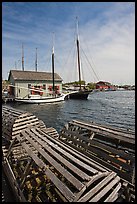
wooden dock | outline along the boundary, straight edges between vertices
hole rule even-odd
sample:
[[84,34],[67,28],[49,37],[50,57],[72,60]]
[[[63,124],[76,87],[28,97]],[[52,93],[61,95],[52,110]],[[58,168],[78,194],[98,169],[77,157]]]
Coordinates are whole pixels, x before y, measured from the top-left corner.
[[[45,124],[32,114],[9,107],[2,107],[2,138],[3,136],[2,151],[3,156],[2,159],[3,168],[12,188],[17,201],[20,202],[122,202],[127,201],[131,202],[135,200],[135,190],[134,185],[120,177],[116,171],[113,170],[102,163],[98,162],[90,156],[92,150],[84,151],[87,153],[82,152],[83,146],[78,142],[82,139],[75,133],[74,135],[69,133],[65,134],[66,130],[70,131],[69,125],[71,126],[71,133],[77,131],[78,134],[78,128],[72,127],[72,122],[59,133],[52,127],[47,128]],[[93,149],[100,149],[95,144]],[[85,133],[82,128],[83,138]],[[84,143],[89,146],[88,144],[85,139]],[[132,160],[130,154],[128,159]],[[71,134],[71,139],[67,136]],[[91,142],[94,138],[90,138]],[[74,141],[78,143],[74,145]]]
[[2,103],[6,103],[5,104],[9,102],[14,102],[15,100],[15,98],[13,97],[8,97],[2,96]]

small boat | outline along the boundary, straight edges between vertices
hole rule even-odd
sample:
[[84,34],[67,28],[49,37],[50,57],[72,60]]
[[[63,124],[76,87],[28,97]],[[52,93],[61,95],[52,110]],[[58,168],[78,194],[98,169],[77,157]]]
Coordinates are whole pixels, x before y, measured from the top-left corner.
[[[50,103],[64,101],[65,99],[68,95],[68,94],[61,93],[57,94],[55,89],[54,74],[54,46],[53,44],[52,53],[52,85],[53,83],[52,88],[52,94],[49,96],[41,96],[41,94],[38,94],[34,93],[36,94],[32,95],[34,94],[30,94],[23,98],[16,97],[15,100],[15,101],[19,102],[28,103]],[[30,89],[29,90],[34,92],[36,91],[37,93],[40,92],[40,93],[45,91],[40,89],[35,90],[34,88],[35,87],[30,87]]]
[[29,98],[23,98],[25,99],[21,98],[16,98],[15,101],[19,102],[30,103],[34,104],[35,103],[48,103],[59,102],[64,101],[66,96],[68,95],[66,94],[60,94],[62,95],[57,95],[49,97],[43,97],[39,95],[29,95]]
[[82,82],[81,78],[81,74],[80,59],[79,44],[78,28],[78,22],[77,24],[77,37],[76,41],[77,49],[77,54],[78,66],[79,80],[79,91],[78,91],[75,93],[70,93],[69,98],[72,99],[87,99],[89,94],[93,91],[92,90],[88,90],[84,87],[82,87],[81,82]]

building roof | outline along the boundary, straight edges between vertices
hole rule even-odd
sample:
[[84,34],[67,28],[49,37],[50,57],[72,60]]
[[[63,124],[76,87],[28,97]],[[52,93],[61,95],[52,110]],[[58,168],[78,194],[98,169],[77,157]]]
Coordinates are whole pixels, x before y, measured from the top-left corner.
[[[52,81],[52,73],[48,72],[29,71],[15,70],[10,70],[10,71],[8,79],[9,81],[11,74],[14,80],[33,80],[37,81],[46,80]],[[54,80],[59,81],[63,81],[63,79],[56,73],[54,73]]]
[[100,81],[95,84],[99,85],[103,85],[101,84],[106,85],[111,85],[111,83],[110,82]]

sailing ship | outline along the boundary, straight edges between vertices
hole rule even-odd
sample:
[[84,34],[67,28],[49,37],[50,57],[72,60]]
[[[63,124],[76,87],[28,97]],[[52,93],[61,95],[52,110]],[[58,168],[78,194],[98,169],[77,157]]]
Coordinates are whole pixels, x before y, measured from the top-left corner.
[[[78,67],[79,79],[79,90],[73,93],[73,92],[69,94],[69,98],[72,99],[87,99],[89,94],[93,91],[92,90],[88,90],[84,87],[86,86],[82,87],[81,82],[82,82],[81,77],[81,72],[80,59],[80,55],[79,42],[78,27],[78,20],[77,22],[77,36],[76,40],[77,52]],[[76,19],[77,21],[77,16]]]
[[[15,101],[19,102],[30,103],[50,103],[64,101],[68,94],[61,93],[57,93],[55,89],[54,70],[54,46],[53,44],[52,53],[52,94],[49,96],[45,96],[45,97],[41,95],[42,94],[40,93],[45,91],[40,89],[39,90],[34,89],[34,87],[30,87],[30,89],[29,89],[31,93],[36,91],[39,94],[29,94],[27,98],[20,98],[16,97],[15,100]],[[37,52],[36,53],[36,59],[35,63],[36,67],[36,72],[37,70]],[[24,60],[22,60],[23,64],[23,71],[24,69]],[[36,47],[36,52],[37,50],[37,49]]]

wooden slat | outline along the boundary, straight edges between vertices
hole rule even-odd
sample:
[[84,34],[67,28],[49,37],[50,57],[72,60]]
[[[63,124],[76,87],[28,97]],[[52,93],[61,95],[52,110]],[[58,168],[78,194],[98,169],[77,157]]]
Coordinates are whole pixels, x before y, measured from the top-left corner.
[[[64,157],[57,153],[57,151],[51,150],[55,148],[56,150],[56,144],[54,145],[55,144],[50,142],[50,146],[48,148],[46,147],[47,151],[48,149],[51,154],[51,151],[54,156],[55,157],[60,160],[61,164],[62,163],[69,169],[75,173],[80,177],[82,177],[80,178],[84,180],[88,180],[90,179],[89,175],[88,175],[79,168],[74,165],[70,162],[64,158]],[[36,130],[32,128],[31,131],[32,129],[35,133],[36,134],[43,140],[47,142],[48,140],[45,139],[45,136],[44,138],[36,132],[34,131]],[[61,148],[60,151],[61,155],[63,153]],[[46,146],[46,145],[44,142],[44,146]],[[66,157],[66,154],[63,155]],[[50,147],[51,145],[51,149]]]
[[19,130],[14,132],[12,132],[12,136],[13,136],[21,132],[21,131],[29,126],[32,126],[39,125],[39,121],[36,121],[36,122],[28,124],[21,126]]
[[90,127],[90,125],[86,125],[86,123],[82,122],[73,121],[68,123],[75,125],[79,125],[81,127],[85,128],[85,126],[89,129],[97,133],[101,133],[103,135],[104,133],[104,136],[109,137],[113,139],[115,139],[134,144],[135,142],[135,138],[131,135],[125,133],[123,134],[120,132],[115,131],[115,132],[106,128],[101,128],[97,126],[94,126],[94,125]]
[[93,196],[102,188],[116,176],[116,173],[112,172],[109,172],[111,173],[98,184],[93,188],[86,194],[81,198],[77,201],[79,202],[86,202]]
[[68,201],[72,202],[74,200],[75,196],[70,190],[67,186],[63,185],[65,184],[63,183],[56,177],[54,173],[52,173],[52,171],[48,168],[47,167],[44,162],[37,157],[31,150],[25,142],[21,142],[22,140],[23,139],[19,136],[18,135],[17,140],[20,140],[18,141],[22,143],[21,144],[28,154],[35,162],[46,174],[54,184],[61,193],[65,196]]
[[[22,202],[26,202],[26,200],[21,190],[20,189],[15,177],[13,172],[7,159],[6,162],[3,166],[4,166],[4,171],[7,177],[7,175],[10,177],[9,182],[13,190],[13,192],[16,192],[16,196],[18,193],[18,199],[20,199],[16,201]],[[17,199],[17,196],[16,197]]]
[[[80,141],[77,141],[77,138],[74,139],[72,138],[69,139],[72,140],[74,144],[74,145],[78,145],[83,147],[85,150],[86,151],[90,151],[92,155],[94,153],[100,157],[98,158],[103,158],[103,160],[110,161],[110,160],[115,163],[119,165],[120,166],[121,164],[123,168],[129,170],[131,170],[131,166],[127,165],[129,164],[124,163],[121,161],[117,160],[117,159],[110,156],[111,152],[108,152],[110,154],[107,154],[107,153],[107,149],[105,153],[104,151],[106,150],[102,151],[103,150],[99,147],[101,146],[92,145],[92,141],[90,144],[91,145],[88,145]],[[64,133],[63,132],[63,136],[66,136],[64,137],[69,138],[69,136]]]
[[[94,154],[93,150],[92,152],[92,147],[90,151],[88,151],[89,148],[90,147],[85,144],[83,144],[81,145],[81,142],[77,141],[74,139],[73,142],[75,144],[71,144],[70,142],[69,146],[71,146],[73,148],[77,149],[77,150],[82,152],[83,153],[93,160],[97,162],[101,165],[103,165],[103,166],[116,172],[116,174],[117,172],[119,176],[129,181],[130,183],[131,181],[131,176],[132,172],[133,171],[129,172],[126,173],[122,171],[115,166],[114,167],[114,163],[112,166],[112,163],[108,163],[108,161],[101,158],[100,157],[100,156]],[[83,149],[82,149],[76,146],[78,144],[82,146],[85,148]],[[64,145],[65,144],[68,144],[68,141],[63,140]],[[85,150],[86,148],[86,152]],[[133,161],[133,158],[132,159]]]
[[127,132],[119,130],[118,129],[110,128],[110,125],[109,127],[105,126],[105,127],[101,125],[97,125],[94,123],[95,124],[91,123],[93,124],[89,123],[85,123],[83,120],[83,122],[76,120],[71,121],[75,124],[81,124],[86,126],[95,128],[96,129],[100,129],[107,132],[116,134],[117,136],[117,134],[123,137],[126,137],[130,139],[131,138],[135,139],[133,135],[132,137],[132,134],[126,131]]
[[86,163],[101,171],[106,171],[106,168],[104,166],[100,165],[92,159],[88,157],[79,151],[71,147],[69,147],[71,146],[67,144],[63,144],[65,143],[59,140],[55,140],[55,139],[50,137],[44,132],[46,132],[46,128],[36,128],[36,129],[39,133],[43,134],[45,133],[46,137],[50,140],[54,142],[60,146],[62,147],[60,148],[62,148],[69,152],[73,155],[81,160]]
[[109,129],[113,131],[116,131],[124,133],[133,134],[134,136],[135,132],[133,130],[129,129],[128,130],[124,128],[119,127],[115,127],[107,124],[108,125],[102,124],[100,124],[96,122],[92,121],[88,121],[76,120],[72,120],[76,122],[81,122],[82,124],[84,121],[87,125],[92,126],[96,126],[96,127],[100,126],[101,128],[105,128]]
[[19,123],[27,119],[28,120],[36,118],[36,116],[34,115],[32,115],[28,113],[26,113],[26,114],[22,116],[21,114],[17,119],[16,117],[15,123],[18,124],[18,123],[21,124]]
[[20,115],[19,114],[22,112],[18,111],[16,110],[18,109],[13,109],[10,107],[5,107],[7,108],[3,107],[2,108],[5,113],[10,113],[8,112],[13,113]]
[[101,190],[96,196],[92,198],[89,202],[98,202],[107,192],[111,190],[111,188],[114,188],[112,187],[120,181],[120,177],[117,176],[114,180],[110,181],[112,182],[108,184],[110,185],[108,185]]
[[107,172],[100,173],[100,172],[96,175],[93,176],[90,181],[86,183],[85,187],[79,192],[78,192],[74,201],[74,202],[78,200],[81,196],[83,193],[84,195],[84,191],[86,191],[88,187],[92,185],[93,183],[94,182],[104,177],[109,175],[109,172],[105,171]]
[[114,198],[116,194],[119,190],[121,187],[121,183],[118,183],[118,184],[111,194],[106,198],[104,202],[113,202],[114,201],[113,198]]
[[39,122],[38,119],[39,118],[35,118],[28,121],[27,118],[26,118],[24,122],[22,122],[19,124],[14,124],[18,126],[19,127],[14,127],[13,126],[12,131],[16,131],[22,129],[23,129],[32,124],[35,122]]
[[[67,158],[68,156],[68,159],[74,162],[76,163],[74,164],[78,164],[76,165],[80,167],[78,168],[85,168],[85,170],[87,170],[93,174],[95,174],[99,172],[94,168],[93,168],[90,166],[86,164],[80,160],[75,157],[71,154],[59,147],[60,146],[54,145],[54,143],[50,141],[46,138],[44,138],[42,139],[50,145],[50,146],[54,146],[55,149],[66,156]],[[38,133],[34,130],[36,134]]]
[[2,121],[2,133],[4,138],[9,141],[15,138],[16,135],[21,132],[21,131],[29,126],[35,126],[42,127],[46,127],[43,121],[39,120],[36,116],[31,113],[22,110],[18,110],[11,107],[2,107],[2,116],[3,114]]
[[59,135],[56,129],[51,127],[50,128],[46,128],[46,133],[51,136],[54,137],[59,137]]
[[[20,134],[23,134],[27,139],[37,150],[53,167],[54,165],[54,168],[56,168],[58,172],[59,172],[71,183],[79,190],[81,190],[81,189],[83,186],[83,184],[70,173],[65,169],[48,154],[42,149],[41,148],[43,147],[43,142],[39,140],[41,139],[37,139],[35,135],[33,136],[31,132],[28,129],[27,132],[28,133],[27,135],[24,131]],[[40,148],[36,145],[34,141],[28,137],[28,134],[31,134],[36,141],[39,142],[40,145],[42,145],[42,147]],[[48,145],[47,148],[45,144],[44,147],[46,147],[46,151],[48,149]],[[53,155],[54,157],[54,153],[53,151]],[[51,150],[50,153],[52,152]]]
[[[126,160],[130,160],[133,161],[133,157],[129,155],[121,150],[117,150],[116,148],[110,147],[107,145],[97,141],[94,139],[93,138],[91,142],[90,139],[86,137],[84,137],[76,132],[74,130],[74,132],[70,130],[67,130],[65,131],[60,134],[60,139],[63,136],[70,139],[70,140],[74,141],[79,138],[81,140],[84,142],[85,141],[86,143],[90,143],[92,147],[92,145],[97,145],[98,147],[99,148],[103,150],[103,151],[107,151],[105,152],[111,154],[116,154],[126,159]],[[75,138],[72,136],[75,135]]]

